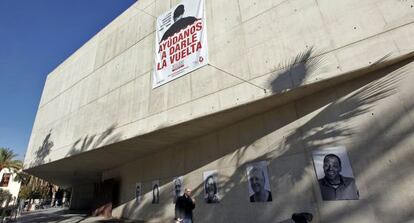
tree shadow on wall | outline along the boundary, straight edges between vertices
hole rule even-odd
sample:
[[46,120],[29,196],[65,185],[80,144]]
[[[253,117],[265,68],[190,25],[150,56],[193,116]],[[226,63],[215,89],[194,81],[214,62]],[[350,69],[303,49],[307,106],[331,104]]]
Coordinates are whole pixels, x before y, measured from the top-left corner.
[[[391,104],[379,113],[371,112],[372,119],[358,132],[360,134],[353,134],[353,143],[348,145],[347,149],[354,171],[360,191],[360,201],[352,205],[347,205],[346,209],[332,210],[326,213],[324,217],[324,221],[329,222],[341,220],[344,222],[355,214],[356,217],[364,212],[373,212],[379,217],[378,222],[406,222],[414,219],[414,207],[410,204],[414,203],[414,197],[410,195],[409,189],[414,175],[411,170],[414,157],[414,149],[409,142],[413,135],[414,130],[412,121],[408,115],[414,113],[414,102],[408,100],[407,103],[397,103]],[[401,75],[410,75],[405,71],[401,71]],[[399,211],[394,211],[395,207]]]
[[[229,221],[248,222],[253,219],[241,218],[240,212],[255,216],[255,222],[277,222],[287,218],[294,212],[305,211],[314,213],[317,221],[321,217],[323,222],[347,222],[352,216],[367,212],[374,205],[376,210],[386,204],[386,199],[389,194],[383,191],[391,190],[395,194],[402,186],[400,182],[407,182],[414,174],[406,174],[411,161],[414,157],[412,150],[403,151],[397,163],[406,166],[405,171],[394,172],[397,165],[395,159],[389,164],[390,153],[413,134],[413,127],[408,125],[403,128],[397,127],[407,118],[407,114],[414,112],[414,102],[405,105],[401,110],[389,105],[384,112],[386,117],[379,128],[373,110],[398,92],[397,88],[408,74],[403,67],[409,61],[346,83],[340,86],[329,88],[296,101],[291,105],[301,111],[289,120],[276,116],[277,122],[269,123],[262,117],[277,114],[270,111],[265,114],[252,117],[223,129],[207,135],[208,139],[216,137],[220,150],[211,154],[211,148],[199,146],[196,155],[205,158],[191,160],[191,165],[187,165],[183,174],[188,174],[214,162],[224,166],[228,163],[236,163],[234,171],[219,169],[220,178],[221,204],[203,204],[203,182],[194,186],[193,191],[198,201],[195,213],[196,221],[209,222],[217,221],[217,216],[221,216],[220,221],[224,222]],[[313,183],[317,181],[309,151],[314,149],[343,144],[351,138],[352,143],[347,143],[347,148],[359,189],[362,183],[373,186],[369,193],[362,190],[360,202],[337,201],[338,208],[326,211],[317,189]],[[249,203],[247,186],[246,164],[267,159],[271,168],[270,175],[274,197],[273,203]],[[132,199],[122,207],[122,216],[143,217],[147,219],[161,218],[168,215],[173,207],[170,203],[152,204],[147,200],[139,205]],[[404,213],[394,216],[390,222],[402,222],[413,218],[414,208],[408,204]],[[170,183],[172,176],[161,178],[162,185],[161,198],[171,197],[172,187]],[[385,175],[392,182],[396,182],[395,187],[386,189],[380,182]],[[296,125],[289,131],[282,131],[280,138],[276,140],[278,130],[292,125]],[[377,140],[381,136],[386,135],[392,130],[392,139]],[[236,211],[230,208],[241,202],[247,202]],[[178,154],[186,152],[178,147],[173,149]],[[362,126],[359,120],[364,120],[367,124]],[[407,197],[407,204],[414,202]],[[323,216],[318,216],[322,210]],[[229,143],[221,142],[233,141]]]
[[51,140],[52,130],[53,129],[51,129],[44,139],[41,146],[39,146],[35,154],[36,156],[34,162],[31,163],[30,166],[31,167],[40,165],[46,163],[45,158],[50,154],[51,150],[54,145],[53,141]]
[[[385,118],[386,122],[379,128],[374,126],[378,123],[375,119],[369,120],[370,125],[364,129],[357,132],[361,133],[370,132],[369,137],[361,137],[349,123],[356,122],[363,116],[373,116],[372,110],[380,103],[397,92],[396,88],[408,74],[407,70],[397,68],[404,65],[400,64],[377,74],[371,74],[371,77],[359,82],[353,81],[351,85],[346,88],[339,89],[331,88],[307,97],[305,99],[296,101],[295,106],[309,106],[303,114],[297,114],[296,120],[302,119],[301,125],[285,137],[282,143],[278,142],[269,145],[267,150],[272,151],[259,156],[252,160],[245,160],[249,152],[254,151],[260,135],[267,135],[273,132],[278,128],[269,129],[265,134],[261,133],[255,138],[249,139],[252,143],[242,143],[241,148],[232,153],[238,165],[243,167],[246,163],[263,160],[269,160],[271,165],[277,166],[277,163],[283,161],[282,155],[289,153],[294,154],[301,147],[308,151],[319,148],[336,145],[343,143],[345,139],[352,137],[361,142],[349,147],[348,151],[353,151],[357,148],[369,147],[371,143],[395,127],[405,117],[413,111],[413,106],[407,106],[403,109],[397,109],[391,105],[384,113],[393,118]],[[272,177],[272,182],[297,182],[298,188],[305,186],[309,187],[292,193],[282,194],[278,197],[280,206],[277,211],[282,211],[292,200],[296,202],[301,200],[301,195],[315,191],[309,180],[309,176],[316,178],[313,172],[313,164],[308,155],[301,174],[295,173],[294,166],[299,164],[293,164],[291,169],[287,168],[284,173]],[[414,128],[408,126],[397,133],[398,137],[388,141],[386,148],[390,149],[394,147],[400,142],[408,139]],[[324,222],[334,222],[339,219],[346,220],[349,213],[345,208],[324,218]],[[381,189],[373,195],[362,199],[363,201],[353,209],[356,213],[375,198],[385,197],[383,193],[380,197]],[[231,191],[239,185],[233,183],[242,178],[235,174],[224,181],[223,187]],[[371,158],[377,156],[379,150],[375,148],[363,152],[367,159],[357,158],[362,165]],[[385,171],[381,173],[377,173],[378,177],[384,173],[394,176],[394,180],[398,181],[400,174]],[[413,216],[409,211],[405,215],[401,215],[394,219],[406,220]],[[275,218],[261,214],[261,222],[267,222]],[[408,161],[414,157],[411,155],[404,159],[403,164],[409,166]],[[240,131],[247,131],[256,132],[256,129],[248,128]],[[214,220],[214,214],[202,217]],[[312,100],[312,96],[318,99],[325,98],[321,101]],[[312,211],[312,206],[307,209],[301,209],[305,211]],[[238,174],[245,175],[245,171],[241,170]],[[399,179],[407,180],[408,176]],[[383,155],[379,160],[386,159]],[[327,97],[323,95],[332,95],[332,97]],[[353,155],[358,158],[358,153]],[[269,208],[267,213],[272,213]],[[387,188],[382,188],[384,192]],[[392,73],[387,75],[388,71]]]
[[[408,74],[407,70],[394,68],[387,71],[392,73],[387,75],[383,72],[373,76],[363,83],[357,83],[351,88],[352,92],[333,89],[321,92],[317,98],[323,98],[323,94],[328,95],[332,93],[336,94],[337,99],[327,97],[325,101],[313,102],[304,106],[312,106],[304,114],[298,114],[298,119],[303,119],[303,124],[296,130],[286,137],[285,143],[279,148],[286,152],[293,149],[293,145],[297,144],[297,138],[302,142],[305,149],[310,152],[314,149],[346,144],[349,155],[354,168],[354,173],[360,184],[371,185],[368,193],[361,192],[360,202],[337,201],[344,206],[328,213],[324,210],[323,222],[346,222],[354,216],[356,217],[365,211],[369,212],[372,207],[376,213],[385,213],[381,209],[387,204],[390,193],[385,191],[395,191],[394,199],[398,197],[398,191],[401,185],[395,184],[395,188],[377,185],[384,185],[381,177],[386,176],[388,182],[406,182],[412,175],[398,173],[396,165],[391,168],[392,164],[384,164],[384,161],[396,162],[400,165],[407,167],[413,158],[413,150],[406,149],[399,158],[395,158],[394,151],[400,143],[406,141],[413,132],[411,124],[404,125],[401,129],[401,123],[405,123],[409,120],[408,115],[414,110],[414,102],[402,108],[389,105],[382,113],[380,118],[373,110],[380,104],[389,103],[389,97],[397,92],[396,86],[400,85]],[[413,218],[414,207],[390,218],[383,222],[403,222]],[[295,106],[303,105],[304,100],[299,100]],[[312,162],[308,156],[308,166],[312,167]],[[270,153],[265,158],[274,159]],[[388,132],[392,132],[392,136],[386,137]],[[408,199],[408,203],[412,203],[414,199]],[[390,210],[385,216],[393,214]],[[352,90],[362,85],[357,91]],[[367,159],[373,161],[367,163]],[[366,122],[366,126],[361,125]],[[353,126],[358,126],[357,130]],[[394,205],[398,204],[394,200]]]
[[[313,147],[317,147],[335,143],[344,138],[352,136],[352,127],[346,124],[349,120],[369,112],[375,105],[375,103],[396,93],[395,87],[401,80],[404,74],[405,73],[397,73],[399,74],[392,75],[392,74],[378,80],[373,80],[354,92],[348,92],[349,94],[334,101],[328,96],[330,93],[339,94],[338,90],[330,89],[328,93],[324,92],[327,96],[325,99],[327,101],[312,102],[312,104],[320,104],[321,107],[325,103],[325,107],[315,116],[306,121],[293,135],[300,134],[301,136],[301,140],[306,148],[312,149]],[[286,141],[286,145],[292,144],[288,136]],[[309,112],[316,111],[311,108]],[[316,109],[320,107],[312,106]],[[322,99],[324,96],[319,95]]]
[[302,85],[311,75],[316,73],[320,69],[324,66],[324,60],[322,56],[317,57],[313,46],[299,54],[295,57],[290,60],[288,60],[282,64],[282,68],[275,72],[275,77],[271,77],[268,81],[273,92],[279,92],[290,89],[293,89]]
[[[76,154],[86,151],[90,149],[97,148],[98,146],[110,144],[118,141],[121,137],[121,133],[114,133],[117,125],[116,122],[101,134],[97,134],[90,136],[87,135],[78,139],[71,147],[70,151],[67,153],[66,158]],[[43,141],[41,147],[40,145],[35,154],[36,156],[34,161],[29,166],[32,167],[40,165],[51,161],[51,158],[47,161],[44,159],[51,153],[54,143],[51,139],[52,133],[51,129]]]
[[[396,87],[407,73],[401,70],[386,76],[385,72],[380,73],[362,82],[357,83],[347,89],[338,90],[334,88],[331,88],[307,97],[296,102],[296,107],[301,106],[308,106],[310,109],[304,109],[304,114],[296,114],[295,120],[285,120],[281,121],[280,126],[274,126],[265,131],[261,131],[262,127],[257,125],[256,129],[254,123],[265,121],[259,118],[251,118],[246,128],[236,128],[232,131],[246,132],[245,136],[240,137],[241,144],[239,149],[232,148],[228,151],[222,151],[221,157],[231,154],[231,162],[237,163],[241,170],[233,175],[223,180],[225,182],[222,187],[228,189],[227,194],[231,195],[231,191],[235,190],[239,185],[233,183],[244,181],[247,185],[245,168],[246,164],[257,161],[264,160],[270,161],[270,166],[278,167],[278,163],[285,162],[282,155],[293,155],[298,157],[298,161],[307,163],[303,164],[290,164],[291,168],[286,168],[283,173],[277,173],[277,177],[272,175],[272,182],[278,182],[282,184],[286,182],[300,182],[304,184],[308,183],[308,187],[300,189],[300,193],[295,194],[289,193],[279,195],[278,203],[280,203],[279,212],[296,211],[312,211],[312,207],[305,204],[298,206],[299,210],[288,210],[289,202],[291,200],[301,201],[310,203],[312,202],[302,198],[301,194],[311,193],[314,191],[311,184],[309,184],[309,171],[313,173],[311,160],[307,157],[303,157],[296,155],[305,149],[310,151],[313,149],[334,145],[349,137],[353,137],[354,133],[352,127],[346,124],[355,118],[369,113],[375,104],[384,99],[396,93]],[[245,158],[251,156],[252,151],[260,155],[259,147],[263,146],[263,142],[262,137],[271,134],[279,128],[289,124],[292,121],[303,119],[302,124],[286,135],[280,140],[275,140],[267,145],[267,148],[263,151],[269,151],[250,160]],[[263,223],[275,218],[275,216],[264,214],[260,216]],[[294,167],[297,165],[303,166],[302,173],[298,174]],[[203,216],[202,219],[214,219],[214,214],[207,216]],[[313,97],[318,98],[318,101],[310,99]],[[306,118],[311,115],[315,113],[313,117]],[[247,135],[254,136],[248,139]],[[306,103],[306,101],[311,101],[311,103]],[[261,126],[266,126],[265,122]],[[270,209],[268,213],[272,213]]]
[[[142,197],[139,203],[135,198],[129,200],[122,205],[121,209],[121,216],[126,219],[134,219],[133,223],[134,222],[149,222],[146,220],[150,219],[154,222],[174,222],[172,218],[168,221],[167,221],[161,216],[165,216],[169,215],[174,216],[173,190],[172,181],[172,177],[167,177],[159,176],[155,179],[155,178],[149,181],[145,181],[137,179],[137,181],[142,183],[141,191]],[[152,184],[152,180],[160,180],[159,181],[159,204],[152,204],[153,197]],[[193,192],[197,198],[195,198],[199,200],[202,198],[199,197],[203,188],[203,184],[199,184],[199,185],[192,187]],[[184,178],[184,186],[188,184]],[[149,169],[145,169],[144,171],[149,171]],[[186,173],[182,173],[183,175]],[[130,186],[134,187],[133,185]]]
[[88,135],[85,136],[80,138],[73,143],[70,150],[66,156],[67,157],[87,151],[98,147],[102,145],[106,145],[119,141],[121,134],[119,133],[114,134],[117,126],[117,123],[113,123],[107,130],[100,134],[95,134],[90,136]]
[[[232,175],[223,177],[220,184],[220,188],[226,188],[226,192],[223,195],[222,199],[225,204],[230,197],[239,196],[240,191],[246,192],[242,196],[248,198],[247,193],[247,186],[244,175],[245,175],[244,164],[253,160],[245,160],[245,153],[252,148],[255,141],[267,133],[262,132],[252,137],[239,137],[238,135],[244,133],[259,132],[245,126],[234,125],[229,127],[234,135],[228,136],[224,136],[217,134],[216,138],[224,137],[234,139],[243,143],[236,143],[221,150],[210,160],[206,159],[200,160],[191,159],[192,165],[182,173],[177,175],[184,175],[215,160],[225,156],[231,156],[231,162],[236,162],[238,166],[243,166]],[[122,216],[128,216],[135,218],[153,219],[159,216],[164,216],[167,208],[170,212],[174,207],[171,202],[162,202],[156,205],[152,204],[150,199],[145,200],[138,204],[134,199],[125,203],[122,209]],[[313,53],[313,48],[312,48],[301,54],[300,54],[285,65],[288,69],[285,72],[278,75],[275,80],[268,81],[273,84],[279,82],[286,78],[290,79],[293,74],[300,83],[307,77],[307,73],[315,71],[319,61],[315,59],[311,60],[309,59]],[[206,222],[213,222],[217,216],[217,212],[222,212],[221,204],[215,205],[206,205],[202,203],[201,209],[205,208],[212,209],[207,215],[198,216],[197,219],[202,219]],[[171,179],[159,177],[162,189],[160,195],[161,198],[171,197],[172,187],[170,183]],[[203,202],[203,185],[202,183],[192,187],[193,191],[196,196],[198,201]],[[200,153],[196,156],[201,157],[211,157],[207,148],[202,149],[198,148]],[[264,155],[257,160],[265,159],[269,159],[269,155]],[[144,193],[151,193],[150,187],[146,192]],[[150,185],[151,182],[140,182]],[[177,149],[177,153],[183,152]],[[241,212],[250,210],[238,210]],[[294,212],[286,214],[289,216]],[[233,221],[230,217],[228,220]],[[287,122],[282,124],[288,124]]]

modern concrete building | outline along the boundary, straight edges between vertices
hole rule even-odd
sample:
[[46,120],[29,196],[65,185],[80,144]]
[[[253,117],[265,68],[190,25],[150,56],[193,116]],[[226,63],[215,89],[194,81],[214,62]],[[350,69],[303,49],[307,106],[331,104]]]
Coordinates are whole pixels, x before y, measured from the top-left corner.
[[[158,16],[178,4],[177,0],[139,0],[48,75],[36,117],[25,160],[25,171],[59,185],[73,187],[71,207],[75,209],[93,209],[95,214],[111,214],[116,217],[144,220],[152,222],[170,222],[174,216],[173,191],[173,177],[184,176],[184,186],[192,188],[196,199],[195,222],[283,222],[296,212],[311,212],[314,216],[313,222],[412,222],[414,218],[414,99],[414,0],[351,0],[343,1],[321,0],[206,0],[206,11],[208,38],[209,64],[182,77],[154,89],[151,86],[151,74],[154,68],[155,32],[155,21]],[[341,145],[346,149],[359,193],[359,200],[323,201],[312,157],[312,151]],[[256,161],[267,161],[272,202],[250,203],[246,165]],[[217,169],[220,203],[208,204],[204,202],[203,172]],[[155,179],[160,181],[160,204],[152,204],[152,183]],[[135,184],[142,182],[142,198],[138,203],[135,198]]]

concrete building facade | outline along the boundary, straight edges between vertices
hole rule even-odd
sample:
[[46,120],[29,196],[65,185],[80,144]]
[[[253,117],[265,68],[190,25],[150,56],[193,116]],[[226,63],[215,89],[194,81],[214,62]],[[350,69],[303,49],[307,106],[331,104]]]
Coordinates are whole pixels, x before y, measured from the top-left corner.
[[[73,187],[71,205],[75,209],[93,209],[96,214],[111,214],[118,217],[156,222],[170,222],[174,216],[173,191],[173,177],[184,176],[184,185],[193,189],[196,200],[195,222],[283,222],[296,212],[311,212],[316,222],[409,222],[414,220],[414,171],[413,109],[414,57],[414,1],[380,0],[349,1],[311,0],[250,0],[206,1],[209,61],[208,65],[155,89],[151,87],[151,75],[154,65],[155,19],[161,14],[178,4],[176,0],[139,0],[48,75],[38,110],[25,159],[25,171],[59,185]],[[341,145],[346,148],[359,192],[359,200],[323,201],[321,195],[312,157],[312,151]],[[254,203],[249,202],[246,166],[255,161],[267,161],[269,180],[273,198],[272,202]],[[221,198],[219,204],[205,204],[203,198],[203,171],[217,170]],[[155,179],[160,181],[160,204],[152,204],[152,183]],[[142,182],[142,198],[139,203],[135,198],[135,184]]]

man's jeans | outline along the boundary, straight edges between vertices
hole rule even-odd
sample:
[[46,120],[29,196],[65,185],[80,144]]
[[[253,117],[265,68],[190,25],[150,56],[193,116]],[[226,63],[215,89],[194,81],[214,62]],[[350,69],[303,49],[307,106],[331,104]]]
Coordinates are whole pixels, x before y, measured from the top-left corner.
[[184,218],[182,222],[183,223],[193,223],[192,219],[188,218]]

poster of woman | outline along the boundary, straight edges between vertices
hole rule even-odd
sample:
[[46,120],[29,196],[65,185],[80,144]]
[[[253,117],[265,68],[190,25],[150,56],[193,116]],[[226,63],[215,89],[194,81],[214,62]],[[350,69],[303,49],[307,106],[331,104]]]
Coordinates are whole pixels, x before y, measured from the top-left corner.
[[262,161],[254,163],[253,163],[247,166],[246,171],[247,171],[249,196],[250,202],[271,202],[272,200],[272,194],[271,192],[266,161]]
[[175,177],[173,180],[173,203],[175,203],[178,197],[183,195],[183,176],[178,176],[180,177]]
[[135,186],[135,194],[136,202],[139,203],[140,203],[141,199],[142,188],[142,184],[139,182],[137,182]]
[[204,191],[204,199],[206,203],[218,203],[220,202],[217,183],[218,181],[217,170],[213,170],[211,171],[207,171],[203,173]]
[[154,180],[152,183],[152,204],[159,204],[160,196],[160,191],[159,180]]

